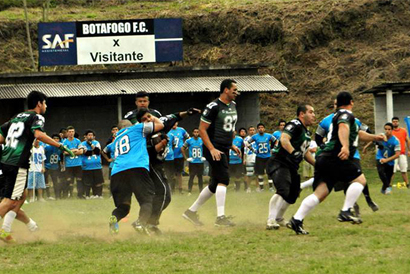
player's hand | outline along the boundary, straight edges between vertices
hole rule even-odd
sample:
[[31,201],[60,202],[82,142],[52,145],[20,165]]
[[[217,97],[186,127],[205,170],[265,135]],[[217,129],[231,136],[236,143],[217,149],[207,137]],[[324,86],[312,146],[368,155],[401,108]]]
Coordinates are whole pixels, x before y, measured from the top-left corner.
[[63,153],[67,153],[67,154],[71,156],[69,157],[75,157],[74,151],[71,151],[68,147],[61,144],[59,148]]
[[382,158],[381,160],[380,158],[380,163],[383,164],[387,163],[387,159]]
[[343,146],[341,149],[341,150],[338,155],[338,157],[342,160],[347,160],[349,158],[350,152],[348,147]]
[[221,155],[224,153],[215,148],[211,149],[213,150],[210,150],[211,155],[213,160],[216,161],[220,161],[221,159]]
[[193,163],[193,158],[189,157],[191,158],[187,158],[187,162],[191,163],[192,161]]
[[201,110],[199,109],[194,108],[190,108],[187,110],[187,114],[190,116],[195,115],[193,114],[201,113]]
[[60,167],[62,168],[61,169],[60,168],[61,172],[65,172],[66,169],[64,165]]
[[387,137],[383,134],[378,134],[380,135],[376,135],[375,140],[376,141],[387,141]]
[[204,162],[206,161],[206,158],[205,157],[201,157],[201,161]]
[[241,158],[241,152],[239,148],[237,146],[233,145],[232,145],[231,149],[237,154],[237,156]]
[[291,155],[291,159],[293,163],[294,162],[297,166],[303,159],[303,153],[300,151],[294,150]]

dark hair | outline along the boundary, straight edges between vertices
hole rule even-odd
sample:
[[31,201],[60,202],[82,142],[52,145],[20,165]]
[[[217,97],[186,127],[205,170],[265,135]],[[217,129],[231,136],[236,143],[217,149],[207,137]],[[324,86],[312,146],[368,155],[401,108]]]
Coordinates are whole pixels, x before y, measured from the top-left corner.
[[53,133],[55,134],[51,134],[53,135],[50,137],[54,139],[55,137],[59,139],[60,141],[61,139],[61,138],[59,134]]
[[353,99],[352,95],[349,92],[345,91],[341,91],[343,92],[339,92],[336,98],[337,103],[337,107],[350,105],[350,104]]
[[248,127],[248,130],[252,128],[256,128],[252,125]]
[[278,125],[279,127],[281,123],[285,123],[286,125],[286,121],[282,119],[280,120],[279,120]]
[[246,128],[242,127],[241,127],[238,132],[241,132],[243,129],[245,132],[246,134],[247,132]]
[[64,127],[60,129],[59,133],[62,133],[64,130],[67,131],[67,128]]
[[302,104],[304,105],[299,105],[297,109],[297,113],[296,116],[300,116],[299,115],[301,112],[306,113],[308,104]]
[[89,133],[93,133],[94,137],[96,134],[94,133],[96,132],[91,129],[87,129],[85,132],[84,136],[88,135]]
[[394,120],[396,120],[400,121],[399,117],[396,116],[392,118],[392,122]]
[[192,129],[192,133],[196,130],[200,130],[196,127]]
[[111,127],[111,130],[115,128],[119,128],[117,127],[119,126],[115,125]]
[[76,129],[72,126],[68,126],[66,129],[67,131],[73,129],[75,130]]
[[264,127],[266,126],[262,123],[258,123],[257,126],[258,129],[260,127],[258,126],[262,126]]
[[145,91],[139,91],[136,95],[136,99],[139,98],[148,97],[149,99],[149,93],[148,93]]
[[383,126],[385,127],[386,126],[390,126],[392,130],[393,128],[393,124],[389,122],[388,122]]
[[75,131],[74,138],[79,138],[79,134],[76,132]]
[[223,93],[225,89],[226,88],[230,89],[231,88],[233,83],[238,83],[235,80],[231,79],[226,79],[222,81],[220,87],[220,93]]
[[141,108],[137,111],[136,116],[136,118],[138,122],[141,122],[141,118],[147,113],[149,113],[149,110],[146,108]]
[[30,92],[27,98],[27,103],[28,109],[33,109],[37,106],[38,102],[43,103],[43,101],[47,100],[47,96],[44,93],[37,91],[34,90]]

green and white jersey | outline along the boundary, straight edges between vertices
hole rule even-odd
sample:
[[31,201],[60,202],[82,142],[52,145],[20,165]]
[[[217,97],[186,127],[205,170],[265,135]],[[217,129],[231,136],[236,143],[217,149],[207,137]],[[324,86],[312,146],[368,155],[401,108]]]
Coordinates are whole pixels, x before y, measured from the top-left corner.
[[358,137],[359,127],[356,122],[353,114],[351,111],[344,109],[339,109],[335,114],[332,120],[327,137],[327,141],[324,148],[323,148],[322,152],[329,152],[332,156],[336,157],[340,152],[342,146],[338,134],[338,126],[340,123],[344,123],[348,125],[350,130],[349,135],[349,149],[350,153],[349,158],[353,158],[357,149],[358,143]]
[[44,131],[43,129],[45,122],[44,117],[33,111],[27,111],[18,114],[0,127],[0,133],[5,139],[4,149],[1,155],[1,163],[9,165],[18,166],[24,168],[29,168],[29,160],[34,139],[34,131],[39,130]]
[[217,99],[207,105],[202,113],[201,120],[206,123],[210,124],[207,132],[212,143],[216,148],[226,149],[230,149],[232,145],[233,138],[233,134],[237,120],[237,116],[236,103],[232,101],[231,103],[227,104],[223,103],[220,99]]
[[[302,123],[299,119],[294,119],[287,123],[282,134],[284,133],[288,134],[291,138],[290,143],[294,149],[301,152],[305,155],[310,145],[311,139],[311,133]],[[287,150],[283,148],[280,141],[276,145],[274,149],[273,160],[281,163],[291,168],[298,169],[299,165],[295,166],[294,162],[290,160],[291,155]]]

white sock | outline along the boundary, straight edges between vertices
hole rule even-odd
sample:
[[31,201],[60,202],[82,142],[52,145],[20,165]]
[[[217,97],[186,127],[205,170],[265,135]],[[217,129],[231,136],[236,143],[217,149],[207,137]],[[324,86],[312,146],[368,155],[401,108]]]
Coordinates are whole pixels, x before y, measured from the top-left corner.
[[5,215],[3,224],[2,229],[6,232],[11,232],[11,227],[14,220],[17,214],[13,211],[12,210],[6,213],[8,214]]
[[258,182],[260,186],[263,186],[264,185],[263,176],[259,175],[258,176]]
[[285,201],[284,201],[281,208],[278,211],[276,218],[277,221],[279,221],[283,220],[283,217],[286,211],[290,204]]
[[294,219],[303,221],[302,220],[320,203],[320,202],[316,195],[314,194],[310,194],[312,195],[307,196],[302,202],[296,213],[293,217]]
[[283,203],[285,203],[284,199],[279,195],[278,194],[274,194],[271,199],[269,205],[269,214],[268,219],[271,220],[275,220],[279,211],[282,207]]
[[194,203],[189,209],[190,211],[197,212],[200,207],[211,197],[212,197],[213,193],[210,191],[208,186],[201,191],[201,192],[197,199]]
[[218,185],[216,189],[216,194],[215,192],[217,211],[217,217],[225,215],[225,204],[227,188],[228,187],[224,186]]
[[353,207],[356,202],[362,193],[364,186],[361,184],[357,182],[353,182],[348,188],[346,192],[346,195],[344,204],[342,210],[344,211],[348,210]]
[[37,229],[37,225],[35,221],[33,221],[30,217],[29,223],[27,223],[27,226],[30,232],[31,230],[32,232],[36,230]]
[[302,183],[301,184],[301,189],[304,189],[313,185],[314,179],[315,178],[312,178]]

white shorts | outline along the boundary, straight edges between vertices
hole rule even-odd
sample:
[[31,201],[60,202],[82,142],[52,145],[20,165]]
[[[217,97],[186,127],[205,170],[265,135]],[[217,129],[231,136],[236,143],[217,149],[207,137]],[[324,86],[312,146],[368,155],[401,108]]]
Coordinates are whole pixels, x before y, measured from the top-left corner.
[[405,154],[401,154],[398,159],[395,160],[394,171],[395,172],[399,170],[404,173],[405,172],[407,172],[408,166],[407,155]]
[[246,165],[246,176],[248,176],[249,177],[254,175],[254,168],[256,159],[256,155],[254,154],[250,154],[252,155],[245,155]]

